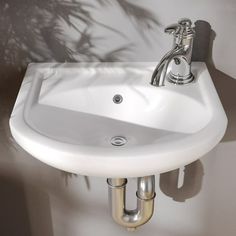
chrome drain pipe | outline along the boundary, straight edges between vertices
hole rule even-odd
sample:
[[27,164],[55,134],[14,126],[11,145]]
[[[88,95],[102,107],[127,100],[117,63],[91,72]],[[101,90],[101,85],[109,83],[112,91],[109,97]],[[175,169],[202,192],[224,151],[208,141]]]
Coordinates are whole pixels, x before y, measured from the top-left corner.
[[154,209],[155,187],[155,175],[151,175],[153,176],[139,177],[137,181],[137,190],[136,194],[137,200],[137,205],[136,209],[132,210],[127,210],[125,200],[126,202],[126,190],[127,178],[108,178],[107,181],[109,188],[109,203],[112,216],[115,222],[125,227],[129,230],[134,230],[135,228],[144,224],[152,217]]

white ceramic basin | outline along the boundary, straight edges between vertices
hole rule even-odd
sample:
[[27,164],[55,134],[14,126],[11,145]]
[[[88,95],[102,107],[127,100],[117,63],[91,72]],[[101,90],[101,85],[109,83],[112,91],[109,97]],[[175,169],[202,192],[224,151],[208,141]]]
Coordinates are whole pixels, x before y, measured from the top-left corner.
[[[227,119],[207,69],[204,63],[193,63],[192,69],[197,79],[195,83],[183,86],[173,85],[167,82],[165,87],[153,87],[149,82],[156,63],[84,63],[54,64],[41,63],[37,64],[30,64],[23,82],[13,111],[10,120],[10,127],[13,136],[20,146],[36,158],[54,167],[70,172],[86,175],[112,177],[131,177],[144,176],[169,171],[194,161],[210,151],[222,138],[226,129]],[[127,142],[122,146],[115,146],[111,144],[112,137],[123,136]],[[119,104],[114,103],[113,97],[118,94],[123,97],[123,101]]]

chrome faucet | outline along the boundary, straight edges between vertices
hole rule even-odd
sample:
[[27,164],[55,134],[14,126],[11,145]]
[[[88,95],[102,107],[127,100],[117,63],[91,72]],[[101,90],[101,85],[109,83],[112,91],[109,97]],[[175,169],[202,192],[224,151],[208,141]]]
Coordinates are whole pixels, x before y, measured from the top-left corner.
[[158,87],[160,86],[164,86],[166,78],[170,82],[176,84],[182,85],[190,83],[194,81],[194,77],[191,71],[191,61],[192,53],[193,41],[195,34],[195,30],[191,27],[192,23],[191,20],[185,18],[178,21],[178,24],[174,24],[164,29],[166,33],[173,34],[174,38],[174,44],[173,49],[166,53],[163,57],[159,63],[156,67],[152,75],[151,84]]

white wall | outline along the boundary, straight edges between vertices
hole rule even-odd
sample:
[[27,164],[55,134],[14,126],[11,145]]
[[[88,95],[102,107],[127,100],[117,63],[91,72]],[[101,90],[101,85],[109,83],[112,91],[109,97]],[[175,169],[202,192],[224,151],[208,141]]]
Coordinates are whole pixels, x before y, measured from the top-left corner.
[[[135,26],[136,21],[132,21],[115,5],[111,5],[104,8],[99,7],[94,9],[92,14],[94,18],[123,32],[123,36],[102,27],[97,26],[91,29],[92,34],[104,38],[95,42],[95,51],[101,54],[123,45],[129,45],[129,49],[121,60],[149,61],[157,61],[172,45],[171,36],[163,34],[163,27],[178,20],[182,17],[190,17],[193,21],[202,20],[209,22],[216,35],[213,45],[213,61],[216,66],[209,66],[211,74],[213,78],[229,119],[229,126],[226,135],[221,144],[201,159],[202,167],[199,162],[190,166],[185,182],[185,186],[180,192],[175,188],[167,175],[162,175],[161,180],[157,176],[157,196],[155,206],[155,213],[150,222],[136,231],[133,235],[188,236],[231,236],[236,234],[236,189],[235,185],[236,173],[235,169],[236,137],[236,101],[235,97],[236,83],[231,77],[236,78],[234,55],[236,51],[234,39],[236,35],[236,2],[232,0],[221,1],[217,0],[181,1],[168,0],[164,1],[148,0],[138,0],[134,2],[154,12],[158,21],[162,26],[155,26],[154,30],[143,29],[142,33],[146,35],[146,41]],[[8,120],[23,74],[18,72],[16,63],[11,67],[1,64],[0,69],[1,80],[0,85],[0,204],[1,214],[0,235],[64,236],[81,235],[85,236],[96,235],[128,235],[132,234],[114,223],[109,215],[107,197],[107,188],[105,178],[99,178],[89,177],[90,189],[88,191],[83,177],[76,176],[69,177],[61,172],[38,161],[31,157],[15,144],[10,135],[8,125]],[[68,46],[79,37],[74,30],[65,25],[62,37]],[[134,205],[133,199],[136,185],[135,180],[130,180],[128,202],[130,206]],[[78,60],[83,60],[80,55],[76,55]]]

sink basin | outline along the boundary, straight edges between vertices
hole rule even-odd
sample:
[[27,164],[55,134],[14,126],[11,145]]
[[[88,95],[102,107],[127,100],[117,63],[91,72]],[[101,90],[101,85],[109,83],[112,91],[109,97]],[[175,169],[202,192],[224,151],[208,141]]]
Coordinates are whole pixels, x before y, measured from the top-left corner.
[[70,172],[85,175],[112,177],[136,177],[156,174],[172,170],[192,162],[201,157],[219,143],[225,132],[227,124],[227,119],[205,64],[201,63],[193,63],[192,70],[197,82],[183,86],[178,86],[168,83],[163,87],[153,87],[149,82],[156,63],[143,63],[34,63],[29,65],[15,104],[10,120],[11,132],[17,143],[34,157],[54,167]]

